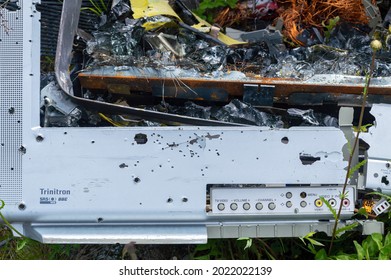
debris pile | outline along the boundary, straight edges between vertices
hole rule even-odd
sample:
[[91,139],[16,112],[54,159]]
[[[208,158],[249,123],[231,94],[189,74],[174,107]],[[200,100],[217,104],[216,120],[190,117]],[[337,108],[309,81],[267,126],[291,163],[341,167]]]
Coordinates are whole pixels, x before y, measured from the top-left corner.
[[[317,1],[297,0],[275,1],[240,1],[234,11],[226,7],[216,18],[217,22],[226,26],[239,25],[241,18],[247,19],[255,17],[269,23],[264,29],[247,32],[227,27],[227,33],[230,37],[222,33],[223,29],[209,24],[198,17],[185,7],[181,1],[177,0],[172,7],[165,1],[149,1],[149,6],[142,5],[141,1],[132,1],[130,6],[124,1],[119,1],[113,8],[97,30],[92,34],[93,38],[87,42],[87,52],[93,59],[91,66],[113,65],[120,66],[147,66],[160,67],[175,66],[187,69],[195,69],[201,73],[236,70],[266,77],[297,78],[306,79],[317,74],[365,75],[370,62],[371,52],[369,45],[372,33],[386,41],[384,49],[379,52],[376,76],[391,76],[391,47],[390,32],[385,28],[378,28],[380,17],[378,11],[373,15],[366,13],[366,9],[373,9],[377,7],[366,0],[362,3],[346,0],[331,1],[327,0]],[[247,11],[245,16],[236,13],[236,18],[230,18],[230,12]]]
[[[311,108],[288,108],[293,105],[323,105],[325,98],[336,101],[328,85],[346,81],[345,76],[362,77],[367,74],[373,52],[369,45],[373,37],[383,41],[383,48],[376,53],[376,70],[373,77],[391,77],[391,5],[387,0],[380,10],[374,1],[322,0],[318,1],[300,0],[248,0],[238,1],[235,7],[221,8],[214,19],[217,24],[210,24],[187,8],[181,0],[170,1],[166,0],[115,0],[105,13],[100,16],[94,32],[81,36],[86,42],[83,69],[78,75],[82,88],[76,95],[81,98],[106,103],[134,108],[155,112],[171,115],[183,115],[191,118],[258,126],[285,127],[296,125],[338,126],[337,112],[322,114]],[[46,100],[45,108],[49,110],[44,119],[46,125],[79,125],[83,114],[71,106]],[[106,122],[116,126],[131,125],[159,125],[155,118],[130,120],[125,113],[114,112],[110,114],[88,114],[88,123]],[[337,94],[345,102],[349,99],[342,94],[359,94],[361,89],[356,87],[357,81],[349,80],[350,86]],[[304,104],[287,102],[289,93],[285,87],[285,81],[297,81],[290,85],[298,100],[305,100]],[[267,112],[267,106],[275,106],[276,101],[285,104],[277,111]],[[360,101],[356,96],[346,103],[355,104]],[[384,88],[379,84],[378,89],[384,93]],[[334,78],[324,78],[331,73]],[[171,116],[161,115],[166,120]],[[277,80],[284,82],[273,84]],[[322,91],[316,91],[323,86]]]

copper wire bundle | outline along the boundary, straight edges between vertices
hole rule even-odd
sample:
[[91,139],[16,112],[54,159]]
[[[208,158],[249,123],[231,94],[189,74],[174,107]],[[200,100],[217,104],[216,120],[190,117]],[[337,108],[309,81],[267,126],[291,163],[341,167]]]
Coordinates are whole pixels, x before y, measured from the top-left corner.
[[[329,19],[332,19],[339,16],[341,20],[355,24],[367,24],[368,22],[364,7],[361,0],[276,0],[280,8],[276,11],[284,22],[284,28],[283,35],[289,40],[300,45],[304,44],[296,38],[305,28],[315,27],[321,30],[323,29],[322,23],[327,24]],[[238,3],[235,9],[226,8],[219,12],[218,16],[215,18],[215,22],[222,26],[229,26],[244,21],[253,17],[252,11],[244,4]],[[376,0],[372,0],[372,2],[376,2]]]
[[230,9],[229,7],[225,8],[221,11],[219,13],[215,19],[214,19],[217,24],[224,27],[229,26],[227,27],[234,25],[234,24],[242,21],[247,19],[251,17],[252,11],[246,7],[238,4],[235,9],[235,10]]
[[277,1],[282,8],[279,16],[283,18],[285,28],[283,32],[284,36],[294,42],[294,43],[302,45],[303,43],[298,40],[297,37],[305,28],[314,27],[322,28],[322,22],[327,24],[328,20],[339,16],[341,20],[356,24],[368,24],[368,19],[365,13],[364,6],[360,0],[283,0]]

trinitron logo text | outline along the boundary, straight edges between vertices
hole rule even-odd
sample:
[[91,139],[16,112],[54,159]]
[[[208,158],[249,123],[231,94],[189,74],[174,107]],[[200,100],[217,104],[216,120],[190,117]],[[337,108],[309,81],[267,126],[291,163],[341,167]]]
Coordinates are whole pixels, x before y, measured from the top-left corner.
[[43,189],[45,188],[40,188],[40,191],[41,195],[70,195],[71,193],[71,191],[69,190],[65,190],[54,188],[49,188]]

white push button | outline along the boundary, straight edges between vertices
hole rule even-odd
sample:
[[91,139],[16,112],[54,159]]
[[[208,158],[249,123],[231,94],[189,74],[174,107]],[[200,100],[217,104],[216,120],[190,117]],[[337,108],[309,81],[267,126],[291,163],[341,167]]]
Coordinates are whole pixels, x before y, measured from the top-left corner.
[[217,206],[218,210],[222,211],[226,208],[225,207],[224,203],[219,203]]

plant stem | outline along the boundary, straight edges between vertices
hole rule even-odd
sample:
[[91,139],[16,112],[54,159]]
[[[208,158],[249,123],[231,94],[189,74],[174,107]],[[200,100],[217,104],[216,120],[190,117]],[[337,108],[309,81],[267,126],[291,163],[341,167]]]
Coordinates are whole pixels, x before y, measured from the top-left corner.
[[235,260],[234,253],[233,253],[231,240],[229,240],[228,243],[228,249],[230,254],[231,260]]
[[275,260],[276,258],[276,257],[273,251],[269,245],[263,240],[260,238],[258,238],[258,240],[263,246],[265,251],[269,256],[271,259]]
[[346,190],[349,178],[350,178],[350,172],[354,154],[359,142],[359,138],[361,131],[366,103],[370,83],[373,73],[375,65],[375,61],[376,51],[374,50],[372,55],[372,59],[370,67],[370,71],[367,75],[363,91],[363,97],[361,106],[359,119],[357,133],[354,140],[354,144],[352,149],[350,153],[347,170],[344,184],[343,186],[342,195],[337,215],[333,229],[332,237],[328,252],[329,256],[331,253],[334,241],[336,237],[337,228],[340,217],[342,211],[343,201],[342,197],[344,197]]
[[[22,234],[12,226],[9,222],[0,211],[0,219],[4,221],[5,225],[10,229],[14,231],[16,233],[22,237],[24,237],[24,235]],[[0,199],[0,210],[4,208],[5,204],[5,202],[4,201]]]
[[24,235],[14,228],[6,219],[0,211],[0,218],[3,220],[7,227],[22,237],[24,237]]

